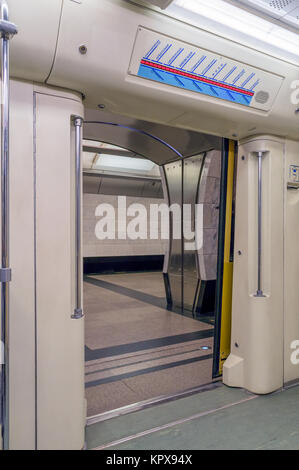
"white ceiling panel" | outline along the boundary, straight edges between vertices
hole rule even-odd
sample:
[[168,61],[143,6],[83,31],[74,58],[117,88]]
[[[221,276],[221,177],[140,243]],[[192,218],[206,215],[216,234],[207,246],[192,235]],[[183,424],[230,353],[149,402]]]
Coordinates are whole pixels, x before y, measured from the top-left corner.
[[161,9],[165,9],[172,1],[173,0],[142,0],[146,3],[149,3],[156,6],[160,7]]
[[278,23],[284,24],[288,24],[299,29],[299,0],[238,0],[234,0],[233,3],[237,5],[243,4],[248,7],[253,8],[265,14],[278,21]]

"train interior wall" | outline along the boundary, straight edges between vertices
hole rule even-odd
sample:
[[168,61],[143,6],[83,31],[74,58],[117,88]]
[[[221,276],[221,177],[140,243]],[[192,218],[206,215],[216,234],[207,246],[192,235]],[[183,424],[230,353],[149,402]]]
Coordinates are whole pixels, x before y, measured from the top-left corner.
[[[83,356],[78,345],[83,344],[83,321],[75,321],[71,318],[74,306],[74,213],[71,209],[74,203],[73,158],[74,135],[70,131],[71,115],[84,113],[79,95],[18,81],[12,81],[12,167],[11,182],[24,190],[14,193],[11,205],[11,246],[14,281],[11,290],[11,312],[10,337],[12,348],[10,376],[11,384],[11,448],[34,447],[36,439],[38,448],[78,448],[83,446],[83,424],[85,420],[83,378]],[[297,264],[293,255],[296,248],[297,219],[293,214],[298,202],[297,192],[291,186],[293,175],[289,169],[296,165],[297,143],[263,136],[245,142],[238,155],[237,224],[235,254],[237,258],[234,294],[232,352],[224,370],[224,379],[229,385],[254,387],[265,379],[265,385],[256,391],[264,393],[298,378],[297,365],[290,362],[291,346],[297,334],[296,299],[293,295],[296,280]],[[211,360],[213,325],[167,310],[162,282],[155,284],[154,275],[138,274],[136,278],[91,276],[86,285],[86,335],[85,340],[87,397],[95,391],[88,414],[100,413],[121,405],[121,399],[129,396],[124,405],[148,397],[179,392],[177,386],[183,384],[183,389],[198,386],[200,377],[206,382],[211,376],[205,367]],[[270,307],[271,315],[264,313],[258,317],[246,316],[248,324],[245,342],[242,319],[247,307],[241,312],[236,302],[239,294],[246,300],[250,288],[249,298],[251,303],[258,301],[252,292],[256,277],[250,277],[249,284],[245,283],[246,259],[250,259],[251,273],[256,273],[254,254],[256,250],[255,230],[246,230],[246,225],[238,222],[249,206],[251,220],[256,220],[256,200],[250,195],[256,184],[256,151],[260,147],[265,153],[264,182],[266,219],[274,225],[266,226],[264,260],[265,304],[275,303],[275,309]],[[251,355],[252,341],[266,348],[259,368],[251,369],[256,361]],[[268,348],[275,350],[279,360],[272,363],[271,377],[262,370],[269,358]],[[258,331],[267,332],[268,345],[264,342],[265,334],[255,338],[254,318],[259,322]],[[277,239],[285,253],[284,260],[277,256]],[[261,375],[244,376],[243,368]],[[117,331],[126,333],[125,342],[117,335]],[[99,388],[109,399],[99,399]],[[68,340],[68,355],[64,354],[66,336]],[[30,274],[23,276],[26,252],[26,267]],[[72,426],[68,433],[63,431],[71,420]],[[239,349],[235,344],[235,337],[241,338]],[[58,372],[62,389],[56,387]],[[282,348],[281,331],[284,331],[284,352]],[[283,291],[284,279],[288,280],[287,290]],[[117,385],[121,387],[117,393],[110,392]],[[155,388],[155,383],[163,386],[163,390]],[[24,115],[29,126],[24,129]],[[29,399],[24,409],[24,395]],[[252,254],[247,258],[247,245]],[[137,353],[141,355],[140,359],[132,358]],[[271,205],[271,190],[275,196]],[[24,374],[33,380],[23,380]],[[23,341],[25,330],[28,343]],[[53,292],[56,306],[53,311]],[[277,265],[275,269],[271,267],[274,260]],[[274,311],[277,321],[272,323]],[[53,132],[60,138],[52,139]],[[185,374],[188,369],[189,385]],[[144,328],[152,314],[148,327]]]

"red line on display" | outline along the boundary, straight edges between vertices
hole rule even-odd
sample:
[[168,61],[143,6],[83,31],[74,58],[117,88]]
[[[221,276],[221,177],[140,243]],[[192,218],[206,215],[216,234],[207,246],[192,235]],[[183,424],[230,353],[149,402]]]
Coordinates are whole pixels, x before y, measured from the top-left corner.
[[189,78],[222,88],[241,93],[250,96],[254,96],[254,92],[248,91],[241,88],[236,87],[216,81],[186,72],[175,69],[164,65],[155,63],[144,59],[142,59],[141,64],[165,71]]

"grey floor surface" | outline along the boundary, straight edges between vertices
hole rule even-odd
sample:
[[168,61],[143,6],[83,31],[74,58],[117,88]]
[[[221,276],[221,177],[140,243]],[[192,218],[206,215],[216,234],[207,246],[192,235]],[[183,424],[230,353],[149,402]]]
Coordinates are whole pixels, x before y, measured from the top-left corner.
[[172,402],[156,406],[149,409],[122,416],[87,427],[86,434],[88,449],[133,450],[232,450],[299,450],[299,386],[269,395],[263,396],[255,396],[243,390],[229,388],[222,385],[212,390],[208,391]]

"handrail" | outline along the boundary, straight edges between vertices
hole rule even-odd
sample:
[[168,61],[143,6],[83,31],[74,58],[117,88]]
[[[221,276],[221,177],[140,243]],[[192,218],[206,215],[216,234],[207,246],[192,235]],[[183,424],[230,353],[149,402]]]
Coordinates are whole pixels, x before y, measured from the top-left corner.
[[80,117],[74,116],[73,121],[75,128],[75,166],[76,176],[75,180],[76,202],[76,220],[75,224],[76,228],[76,239],[75,243],[76,249],[76,303],[74,312],[72,316],[73,319],[79,319],[83,317],[82,300],[81,290],[82,288],[82,260],[81,237],[81,230],[82,232],[81,223],[81,205],[82,201],[81,174],[81,164],[82,142],[82,131],[83,119]]
[[262,163],[264,152],[257,152],[258,162],[258,284],[257,288],[256,297],[265,297],[262,288],[262,283],[261,279],[262,275]]
[[9,283],[11,280],[11,271],[9,263],[9,118],[10,104],[9,81],[9,42],[11,37],[17,33],[17,29],[15,25],[9,21],[9,15],[7,2],[2,0],[0,4],[1,12],[0,29],[2,62],[1,63],[1,92],[2,96],[1,113],[1,266],[0,271],[1,293],[1,341],[3,348],[3,357],[1,361],[1,387],[0,391],[1,395],[0,420],[2,440],[2,445],[4,449],[9,449],[9,338],[8,334],[9,322]]

